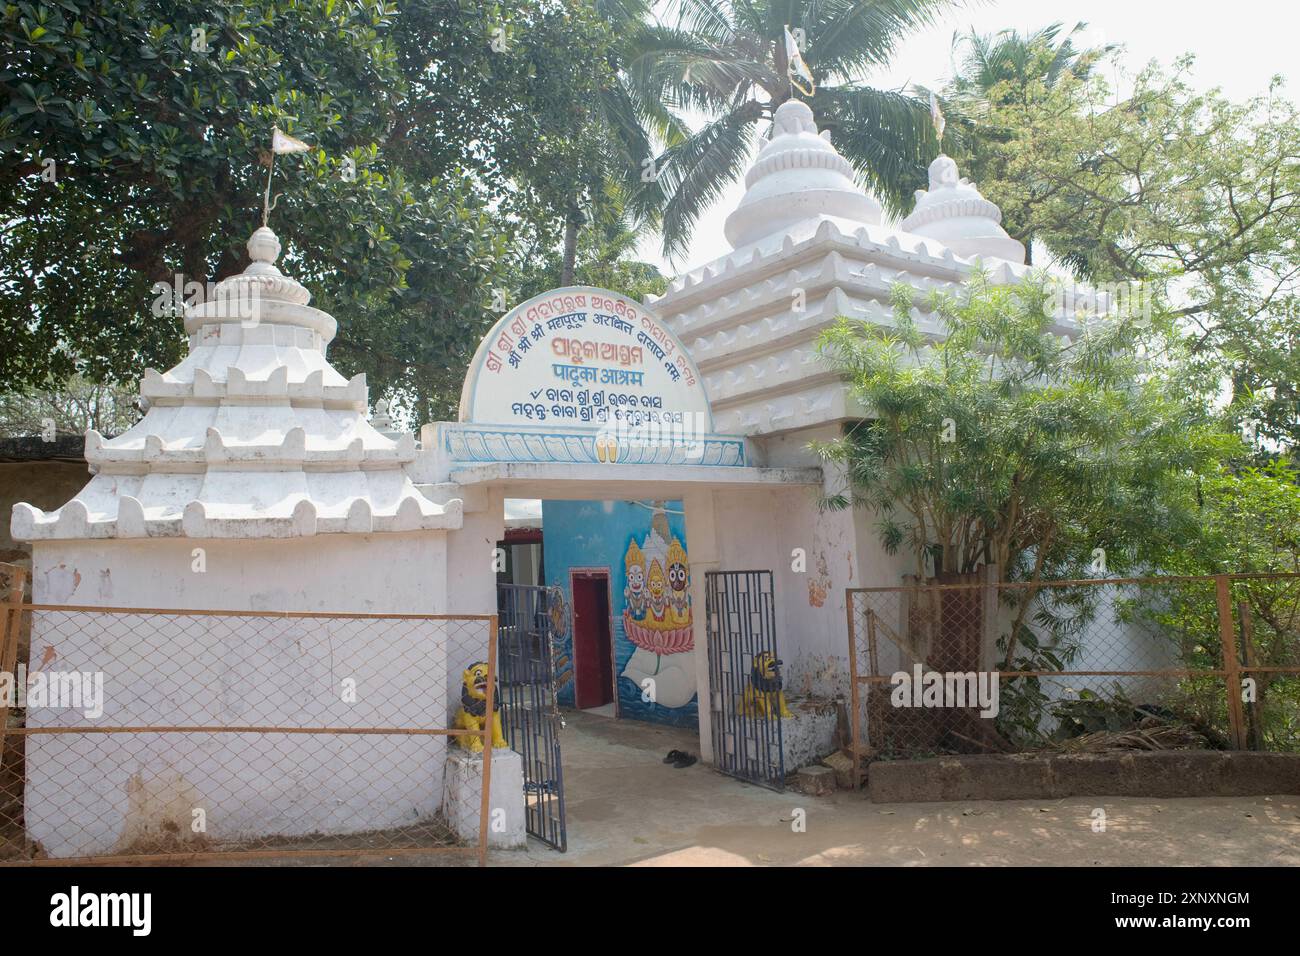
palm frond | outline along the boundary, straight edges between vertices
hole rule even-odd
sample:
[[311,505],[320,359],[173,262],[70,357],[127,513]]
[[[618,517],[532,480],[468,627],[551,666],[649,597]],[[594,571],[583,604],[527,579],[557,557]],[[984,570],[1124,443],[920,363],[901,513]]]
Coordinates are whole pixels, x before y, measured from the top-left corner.
[[[683,142],[665,151],[658,164],[659,175],[655,185],[661,194],[663,212],[660,219],[664,254],[671,257],[683,250],[689,238],[691,228],[700,216],[744,170],[750,156],[755,126],[763,114],[763,106],[751,100],[706,125]],[[637,205],[638,212],[645,209],[643,198]]]
[[639,48],[628,58],[626,70],[632,84],[646,96],[660,99],[673,108],[715,113],[727,108],[738,89],[772,85],[780,81],[771,64],[751,58],[744,53],[671,28],[649,27],[639,42]]
[[872,190],[891,213],[901,216],[911,209],[913,191],[925,184],[925,166],[938,152],[938,145],[930,119],[928,102],[905,94],[879,90],[863,85],[820,88],[811,104],[820,126],[831,131],[832,141],[839,152],[855,166],[863,183]]
[[896,51],[901,40],[911,33],[936,22],[938,15],[957,5],[957,0],[825,0],[809,4],[802,25],[808,35],[808,48],[804,55],[819,82],[825,78],[852,80],[860,78],[864,69],[886,65]]
[[666,6],[664,19],[701,38],[724,47],[735,40],[735,28],[729,4],[720,0],[669,0]]

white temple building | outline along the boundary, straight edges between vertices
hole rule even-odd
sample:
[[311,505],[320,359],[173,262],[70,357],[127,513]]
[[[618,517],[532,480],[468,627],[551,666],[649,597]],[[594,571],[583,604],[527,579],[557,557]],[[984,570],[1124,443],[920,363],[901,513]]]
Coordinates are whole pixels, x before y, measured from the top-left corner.
[[180,364],[163,374],[147,369],[140,390],[149,407],[144,418],[122,435],[107,441],[92,430],[86,436],[86,458],[95,477],[73,500],[50,516],[20,503],[13,512],[14,534],[26,540],[183,537],[248,539],[311,536],[316,534],[443,530],[460,526],[458,505],[435,506],[416,490],[401,468],[415,459],[414,436],[387,439],[366,421],[368,393],[363,375],[348,381],[329,365],[324,352],[337,331],[335,318],[309,306],[310,292],[275,266],[281,243],[265,225],[247,243],[251,263],[243,273],[219,283],[212,300],[189,310],[184,318],[190,352]]
[[[706,571],[770,568],[775,582],[778,629],[789,690],[831,696],[847,692],[845,587],[897,584],[911,560],[883,552],[869,513],[821,511],[818,496],[842,490],[841,476],[823,467],[808,442],[838,437],[845,424],[866,417],[841,378],[817,356],[816,337],[841,317],[889,325],[891,288],[901,281],[921,292],[956,288],[978,264],[1004,284],[1026,276],[1024,249],[1000,227],[1000,212],[942,155],[930,166],[930,185],[899,229],[882,226],[880,205],[862,190],[805,103],[791,99],[777,109],[772,133],[746,176],[747,193],[725,223],[733,252],[675,278],[664,296],[645,305],[602,290],[566,288],[524,303],[496,324],[468,372],[461,422],[426,424],[418,448],[411,434],[393,439],[368,423],[365,377],[346,380],[325,359],[336,319],[308,305],[309,292],[275,266],[281,244],[266,226],[249,239],[249,268],[220,285],[216,300],[186,312],[189,356],[165,374],[146,370],[140,391],[150,404],[144,420],[116,439],[88,433],[85,450],[94,477],[74,499],[52,513],[18,504],[12,516],[13,536],[32,541],[36,603],[165,608],[492,614],[498,609],[491,553],[505,533],[505,499],[674,499],[683,502],[692,605],[704,609]],[[661,456],[611,457],[608,426],[580,397],[595,385],[590,356],[603,356],[641,408],[685,409],[706,428]],[[693,663],[701,753],[707,762],[714,746],[706,614],[695,613]],[[79,766],[67,750],[32,740],[29,812],[45,786],[75,786]],[[154,723],[200,719],[193,706],[221,709],[229,700],[179,703]],[[411,752],[393,752],[390,771],[428,777]],[[246,768],[241,797],[256,797],[269,764]],[[356,829],[388,825],[392,814],[357,808]],[[269,833],[284,825],[283,807],[270,802],[258,824]],[[43,840],[69,823],[36,813]],[[212,767],[190,766],[185,778],[197,787]],[[941,326],[918,309],[920,329],[941,336]],[[94,664],[93,641],[67,650]],[[192,571],[195,548],[205,551],[205,571]]]

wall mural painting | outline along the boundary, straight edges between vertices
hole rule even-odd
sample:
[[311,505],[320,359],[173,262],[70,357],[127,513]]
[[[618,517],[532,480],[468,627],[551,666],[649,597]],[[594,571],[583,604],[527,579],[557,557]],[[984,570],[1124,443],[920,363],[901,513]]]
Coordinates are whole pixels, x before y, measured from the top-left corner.
[[[546,501],[543,505],[547,580],[566,589],[566,601],[570,568],[609,567],[612,604],[610,610],[619,713],[621,717],[689,727],[698,726],[689,560],[680,502],[598,502]],[[561,641],[558,697],[563,705],[574,706],[572,674],[573,634],[567,632]]]
[[663,707],[671,709],[687,705],[696,694],[692,658],[683,656],[694,649],[689,585],[689,566],[687,554],[680,540],[670,533],[664,511],[656,511],[650,530],[639,545],[635,537],[629,543],[624,559],[626,581],[622,619],[623,633],[636,648],[620,676],[631,681]]

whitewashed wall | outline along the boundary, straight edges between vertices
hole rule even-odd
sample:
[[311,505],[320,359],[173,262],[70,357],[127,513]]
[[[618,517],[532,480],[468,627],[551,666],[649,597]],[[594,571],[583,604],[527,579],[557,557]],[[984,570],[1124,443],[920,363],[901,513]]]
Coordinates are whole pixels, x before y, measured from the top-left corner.
[[[400,735],[111,735],[34,735],[28,738],[25,810],[29,833],[52,856],[108,853],[175,833],[189,839],[193,808],[206,810],[208,838],[217,841],[253,835],[337,834],[414,823],[439,809],[446,739]],[[448,624],[278,618],[178,617],[37,613],[33,621],[32,666],[104,673],[106,708],[97,721],[66,709],[29,709],[28,726],[445,726],[446,700],[457,691],[459,672],[447,673]],[[39,541],[34,548],[34,602],[41,603],[212,609],[416,613],[444,613],[445,534],[333,535],[307,539],[212,541]],[[357,680],[357,702],[343,702],[342,680]],[[206,572],[191,570],[195,547],[205,548]],[[469,638],[459,629],[450,642]]]
[[[874,531],[874,516],[862,510],[822,511],[819,506],[819,495],[840,490],[833,470],[822,465],[827,476],[823,489],[797,488],[744,492],[720,491],[714,494],[723,570],[772,569],[779,628],[778,647],[785,665],[786,686],[792,693],[831,696],[849,693],[848,642],[845,589],[849,587],[898,585],[906,566],[905,557],[885,554]],[[831,425],[761,440],[762,463],[768,467],[817,465],[821,462],[807,450],[810,441],[835,438],[839,426]],[[793,549],[803,550],[804,570],[795,570]]]

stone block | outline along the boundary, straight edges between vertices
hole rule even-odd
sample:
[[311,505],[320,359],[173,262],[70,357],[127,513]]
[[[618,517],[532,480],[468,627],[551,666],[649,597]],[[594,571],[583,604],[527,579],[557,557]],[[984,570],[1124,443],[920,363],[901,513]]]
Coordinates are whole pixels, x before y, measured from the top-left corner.
[[853,789],[855,782],[852,778],[852,758],[839,750],[823,758],[822,763],[832,769],[835,775],[836,785],[841,789]]
[[[492,753],[488,826],[490,848],[507,849],[524,847],[527,841],[522,762],[520,755],[512,750],[496,749]],[[458,747],[451,747],[446,762],[443,808],[448,824],[460,839],[470,842],[478,841],[484,761],[481,754],[472,754]]]
[[794,776],[794,788],[803,794],[815,796],[829,795],[834,792],[836,785],[836,778],[835,771],[825,766],[814,765],[802,768]]
[[835,750],[835,738],[837,719],[834,705],[827,702],[794,698],[789,701],[789,708],[793,716],[781,719],[781,727],[784,768],[788,775],[807,765],[817,763],[821,757]]

